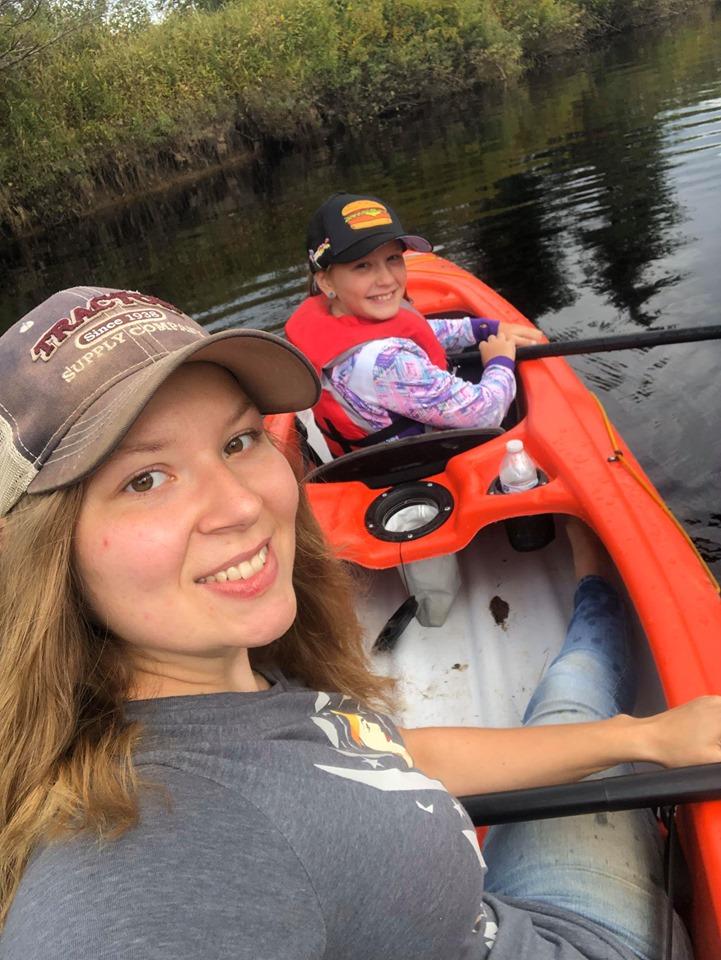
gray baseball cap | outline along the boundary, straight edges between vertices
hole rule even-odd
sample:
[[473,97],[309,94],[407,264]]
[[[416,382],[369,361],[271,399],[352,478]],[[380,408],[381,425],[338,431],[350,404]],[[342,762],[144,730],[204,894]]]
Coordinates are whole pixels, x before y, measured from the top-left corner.
[[311,364],[300,351],[279,337],[257,330],[242,328],[211,334],[174,306],[158,298],[131,291],[94,287],[76,287],[58,292],[30,311],[0,337],[0,516],[4,516],[25,492],[43,493],[67,486],[89,475],[114,450],[157,389],[176,368],[187,361],[208,361],[229,369],[262,414],[298,411],[317,403],[320,385]]

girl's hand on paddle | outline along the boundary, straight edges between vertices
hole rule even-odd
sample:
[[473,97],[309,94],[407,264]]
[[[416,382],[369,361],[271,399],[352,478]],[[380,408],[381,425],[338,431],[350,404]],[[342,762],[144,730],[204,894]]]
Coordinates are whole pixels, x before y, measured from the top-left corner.
[[515,350],[516,346],[513,340],[508,337],[499,329],[498,335],[490,335],[487,340],[480,343],[479,349],[483,365],[486,366],[490,360],[495,357],[502,356],[515,360]]
[[516,324],[505,322],[500,322],[499,327],[499,333],[512,340],[515,346],[530,345],[541,342],[544,338],[544,334],[540,330],[521,324]]
[[710,695],[701,697],[652,717],[641,720],[640,735],[645,736],[648,753],[644,750],[644,758],[671,767],[696,765],[721,761],[721,696]]

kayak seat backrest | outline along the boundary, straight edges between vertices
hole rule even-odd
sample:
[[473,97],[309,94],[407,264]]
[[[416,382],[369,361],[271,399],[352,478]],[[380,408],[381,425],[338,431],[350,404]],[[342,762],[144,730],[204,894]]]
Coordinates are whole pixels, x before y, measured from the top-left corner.
[[307,474],[306,483],[334,483],[360,481],[373,490],[407,482],[421,480],[442,472],[451,458],[467,451],[503,434],[502,428],[471,428],[437,431],[377,445],[345,455],[318,467]]

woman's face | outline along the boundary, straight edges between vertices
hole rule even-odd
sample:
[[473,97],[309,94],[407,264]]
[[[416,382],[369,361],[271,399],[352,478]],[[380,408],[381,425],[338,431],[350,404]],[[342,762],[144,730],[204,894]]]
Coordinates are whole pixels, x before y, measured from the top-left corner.
[[406,268],[403,256],[403,244],[395,239],[383,245],[361,259],[345,264],[335,264],[328,270],[318,275],[317,282],[326,295],[331,291],[335,294],[331,308],[336,315],[348,314],[373,320],[382,321],[392,318],[398,312],[406,287]]
[[135,648],[140,672],[187,683],[241,689],[250,674],[246,649],[267,644],[282,635],[294,620],[296,604],[292,581],[298,487],[289,464],[263,432],[262,417],[227,370],[208,363],[188,363],[179,368],[159,389],[115,452],[88,482],[76,529],[75,558],[89,601],[98,621]]

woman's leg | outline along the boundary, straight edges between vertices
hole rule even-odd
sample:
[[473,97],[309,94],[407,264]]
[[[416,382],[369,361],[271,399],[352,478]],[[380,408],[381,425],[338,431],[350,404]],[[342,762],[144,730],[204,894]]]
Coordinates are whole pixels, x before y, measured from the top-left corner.
[[[642,810],[497,826],[490,829],[483,851],[488,864],[487,889],[491,893],[552,904],[569,910],[605,927],[645,960],[659,960],[663,955],[666,902],[663,878],[663,847],[653,814]],[[628,649],[628,630],[621,602],[612,586],[593,572],[593,563],[581,563],[576,565],[580,572],[592,571],[579,582],[574,601],[574,611],[563,648],[542,679],[527,708],[524,724],[535,725],[595,720],[631,710],[636,685]],[[677,918],[674,957],[690,956],[686,934]],[[602,775],[629,772],[630,767],[618,767]]]

